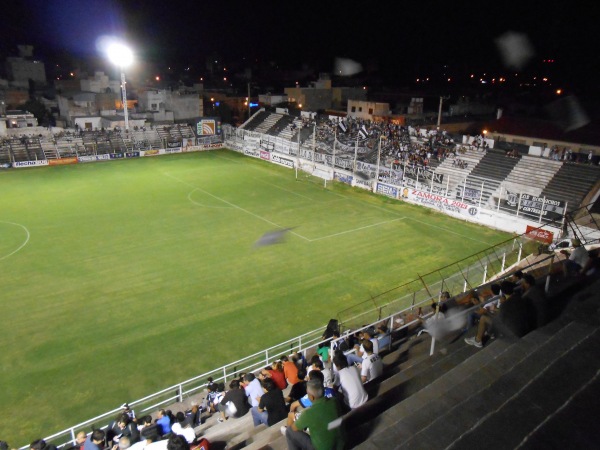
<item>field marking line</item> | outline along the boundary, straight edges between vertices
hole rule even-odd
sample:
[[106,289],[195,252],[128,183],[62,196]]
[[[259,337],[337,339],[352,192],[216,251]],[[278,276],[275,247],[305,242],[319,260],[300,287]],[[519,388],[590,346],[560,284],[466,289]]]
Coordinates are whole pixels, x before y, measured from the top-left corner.
[[0,261],[6,259],[19,251],[28,244],[28,243],[30,239],[30,233],[28,229],[23,225],[16,223],[5,221],[0,221],[0,223],[3,223],[12,225],[20,227],[24,230],[26,234],[26,238],[25,240],[17,249],[10,253],[4,256],[0,257]]
[[315,201],[314,199],[306,196],[287,189],[270,182],[266,181],[260,179],[255,177],[254,180],[256,180],[264,184],[265,184],[269,185],[286,192],[290,193],[299,197],[307,199],[311,201]]
[[408,217],[403,217],[394,219],[360,227],[357,228],[336,233],[309,240],[311,242],[319,241],[320,240],[338,236],[341,235],[351,233],[365,229],[398,221],[406,219]]
[[407,217],[407,219],[415,221],[425,225],[439,229],[449,233],[455,234],[456,235],[476,242],[485,244],[489,244],[485,241],[484,241],[467,236],[446,228],[431,224],[411,217]]
[[[275,223],[261,216],[243,208],[237,205],[219,197],[213,194],[198,187],[194,186],[167,173],[163,173],[167,176],[181,183],[191,187],[200,191],[228,205],[245,213],[272,225],[278,228],[284,229],[288,228]],[[293,231],[288,231],[292,234],[298,237],[307,241],[311,241],[309,239]]]
[[191,198],[191,195],[196,191],[200,189],[196,188],[194,189],[188,193],[187,199],[194,204],[201,207],[219,209],[232,209],[232,207],[230,206],[211,206],[207,205],[197,202]]

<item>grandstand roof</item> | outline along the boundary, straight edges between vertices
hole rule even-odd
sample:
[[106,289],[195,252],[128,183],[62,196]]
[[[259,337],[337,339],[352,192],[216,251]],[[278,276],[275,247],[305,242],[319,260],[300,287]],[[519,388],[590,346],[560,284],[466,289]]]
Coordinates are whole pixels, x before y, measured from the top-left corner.
[[582,127],[571,131],[564,131],[557,123],[546,120],[526,118],[503,117],[498,120],[490,122],[486,122],[482,125],[492,132],[536,138],[542,140],[556,140],[598,146],[600,146],[600,130],[598,121],[593,121]]

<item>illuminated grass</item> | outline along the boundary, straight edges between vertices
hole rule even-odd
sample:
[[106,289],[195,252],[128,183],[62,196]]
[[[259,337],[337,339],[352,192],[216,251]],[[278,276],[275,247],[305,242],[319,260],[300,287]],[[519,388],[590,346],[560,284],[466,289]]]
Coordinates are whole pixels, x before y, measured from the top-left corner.
[[[0,173],[0,261],[3,319],[0,404],[6,409],[1,437],[13,446],[21,445],[165,387],[327,323],[340,310],[425,273],[507,239],[508,235],[453,219],[425,209],[333,184],[302,177],[296,182],[293,171],[226,151],[211,152],[72,166],[16,170]],[[254,248],[260,236],[279,227],[294,227],[283,244]]]

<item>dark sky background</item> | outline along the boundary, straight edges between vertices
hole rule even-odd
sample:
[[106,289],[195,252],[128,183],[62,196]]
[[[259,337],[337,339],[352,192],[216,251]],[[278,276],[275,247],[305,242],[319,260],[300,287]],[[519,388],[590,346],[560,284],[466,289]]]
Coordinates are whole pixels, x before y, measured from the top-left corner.
[[565,75],[594,88],[597,67],[599,35],[590,2],[547,1],[437,1],[425,0],[409,2],[403,0],[371,2],[308,0],[303,2],[263,0],[249,1],[153,0],[16,0],[0,14],[0,57],[12,53],[17,42],[36,45],[37,53],[47,59],[57,52],[64,52],[82,57],[98,56],[94,41],[101,35],[116,35],[127,39],[135,49],[138,58],[165,64],[203,64],[207,56],[216,54],[227,60],[246,58],[273,60],[285,67],[299,68],[305,62],[317,64],[320,70],[331,70],[334,56],[350,57],[364,63],[374,62],[386,73],[416,73],[417,68],[439,63],[454,66],[502,67],[494,39],[508,30],[526,33],[536,51],[535,60],[554,58]]

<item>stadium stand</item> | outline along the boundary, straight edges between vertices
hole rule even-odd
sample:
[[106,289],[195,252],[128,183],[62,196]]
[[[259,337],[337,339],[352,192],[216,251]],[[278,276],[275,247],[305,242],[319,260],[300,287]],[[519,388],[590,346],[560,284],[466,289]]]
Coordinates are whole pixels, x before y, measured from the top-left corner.
[[13,139],[8,140],[8,144],[11,152],[13,156],[13,161],[28,161],[35,160],[35,158],[28,150],[24,139],[13,138]]
[[158,149],[163,148],[163,143],[159,134],[155,129],[149,129],[144,128],[136,130],[130,131],[134,144],[134,148],[137,150],[141,150]]
[[256,131],[256,128],[260,126],[265,119],[270,116],[269,112],[262,110],[253,115],[250,119],[240,127],[249,131]]
[[552,178],[544,187],[540,195],[550,198],[568,203],[567,208],[569,210],[576,209],[583,201],[600,179],[600,169],[596,166],[566,163],[562,163],[559,169]]
[[0,142],[0,164],[8,164],[12,163],[12,157],[8,143],[8,142],[4,140]]

